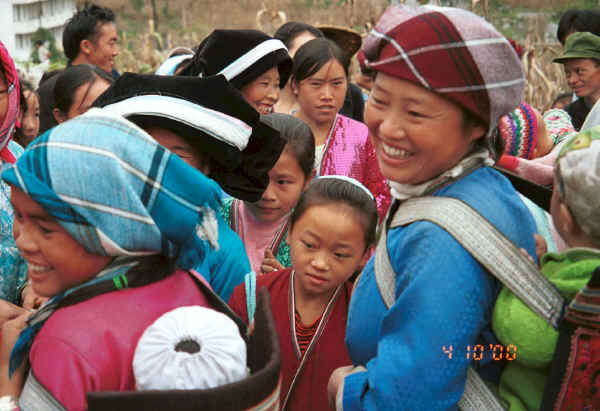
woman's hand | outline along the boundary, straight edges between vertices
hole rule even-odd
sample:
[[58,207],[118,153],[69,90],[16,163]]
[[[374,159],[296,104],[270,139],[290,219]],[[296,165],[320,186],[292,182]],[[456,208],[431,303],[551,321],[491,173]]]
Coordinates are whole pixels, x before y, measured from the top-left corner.
[[0,327],[7,321],[15,318],[22,314],[27,312],[27,310],[23,308],[4,300],[0,300]]
[[534,234],[534,236],[536,247],[536,255],[539,263],[540,260],[541,262],[541,257],[548,252],[547,247],[547,243],[545,239],[540,235],[538,234]]
[[341,388],[343,391],[343,385],[345,377],[353,372],[354,368],[353,366],[344,366],[338,368],[334,370],[330,377],[327,388],[329,404],[332,409],[336,409],[336,401],[338,392]]
[[28,285],[23,288],[21,295],[21,299],[23,308],[30,310],[37,309],[44,303],[48,300],[48,298],[37,295],[33,289],[31,285]]
[[268,273],[272,271],[276,271],[281,270],[285,268],[275,257],[272,252],[271,248],[265,248],[264,258],[261,264],[261,272],[264,274]]
[[21,315],[5,322],[2,327],[2,339],[0,347],[0,396],[8,395],[18,397],[20,394],[24,383],[27,361],[24,360],[9,379],[9,361],[12,350],[22,330],[27,327],[26,321],[32,313],[28,311],[24,311]]

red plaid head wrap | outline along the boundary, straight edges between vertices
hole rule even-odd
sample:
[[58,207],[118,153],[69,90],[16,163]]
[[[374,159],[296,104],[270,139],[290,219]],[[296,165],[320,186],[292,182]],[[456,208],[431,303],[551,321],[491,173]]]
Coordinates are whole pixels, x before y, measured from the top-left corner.
[[0,40],[0,64],[1,62],[7,89],[7,96],[8,102],[7,107],[7,111],[3,119],[0,119],[0,158],[7,162],[14,163],[16,159],[9,149],[8,144],[13,135],[14,129],[17,125],[17,121],[20,108],[19,99],[20,101],[20,91],[18,75],[16,68],[13,61],[3,43]]
[[437,93],[460,105],[484,122],[491,132],[498,124],[500,117],[516,108],[523,101],[525,81],[521,64],[515,51],[508,41],[490,24],[482,18],[468,11],[456,8],[390,6],[363,43],[363,50],[366,57],[364,63],[367,68],[415,83],[429,90]]

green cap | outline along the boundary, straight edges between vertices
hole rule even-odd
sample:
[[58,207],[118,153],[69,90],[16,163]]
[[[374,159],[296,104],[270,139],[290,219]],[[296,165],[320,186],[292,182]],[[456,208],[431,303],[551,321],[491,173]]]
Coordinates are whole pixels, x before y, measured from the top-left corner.
[[596,59],[600,60],[600,36],[597,36],[589,32],[575,32],[567,37],[564,51],[562,56],[553,60],[553,62],[564,64],[568,59],[581,59],[583,58]]

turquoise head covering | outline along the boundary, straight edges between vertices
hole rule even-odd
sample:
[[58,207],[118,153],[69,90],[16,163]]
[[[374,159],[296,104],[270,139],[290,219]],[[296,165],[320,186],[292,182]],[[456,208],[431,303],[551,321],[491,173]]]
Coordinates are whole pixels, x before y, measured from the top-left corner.
[[152,280],[137,277],[146,275],[130,269],[138,264],[142,256],[161,255],[174,260],[184,251],[193,248],[200,261],[219,246],[218,230],[226,225],[218,213],[220,191],[217,184],[160,145],[145,132],[132,123],[103,109],[92,109],[85,114],[55,127],[33,141],[16,163],[8,166],[2,173],[2,179],[25,192],[52,216],[90,253],[118,257],[93,279],[69,289],[53,297],[28,320],[28,327],[22,331],[11,354],[10,367],[12,373],[27,355],[36,334],[53,311],[75,297],[93,296],[100,289],[106,292],[133,284],[142,285]]

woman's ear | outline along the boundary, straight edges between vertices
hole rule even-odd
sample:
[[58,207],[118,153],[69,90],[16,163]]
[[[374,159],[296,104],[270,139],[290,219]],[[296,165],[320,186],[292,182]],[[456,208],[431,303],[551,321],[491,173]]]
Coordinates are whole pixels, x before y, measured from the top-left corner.
[[66,121],[67,120],[67,116],[65,116],[62,112],[62,111],[57,108],[54,108],[53,111],[53,115],[58,124],[62,124],[61,123]]
[[298,95],[298,85],[293,75],[292,75],[289,80],[291,89],[293,94],[296,96]]

